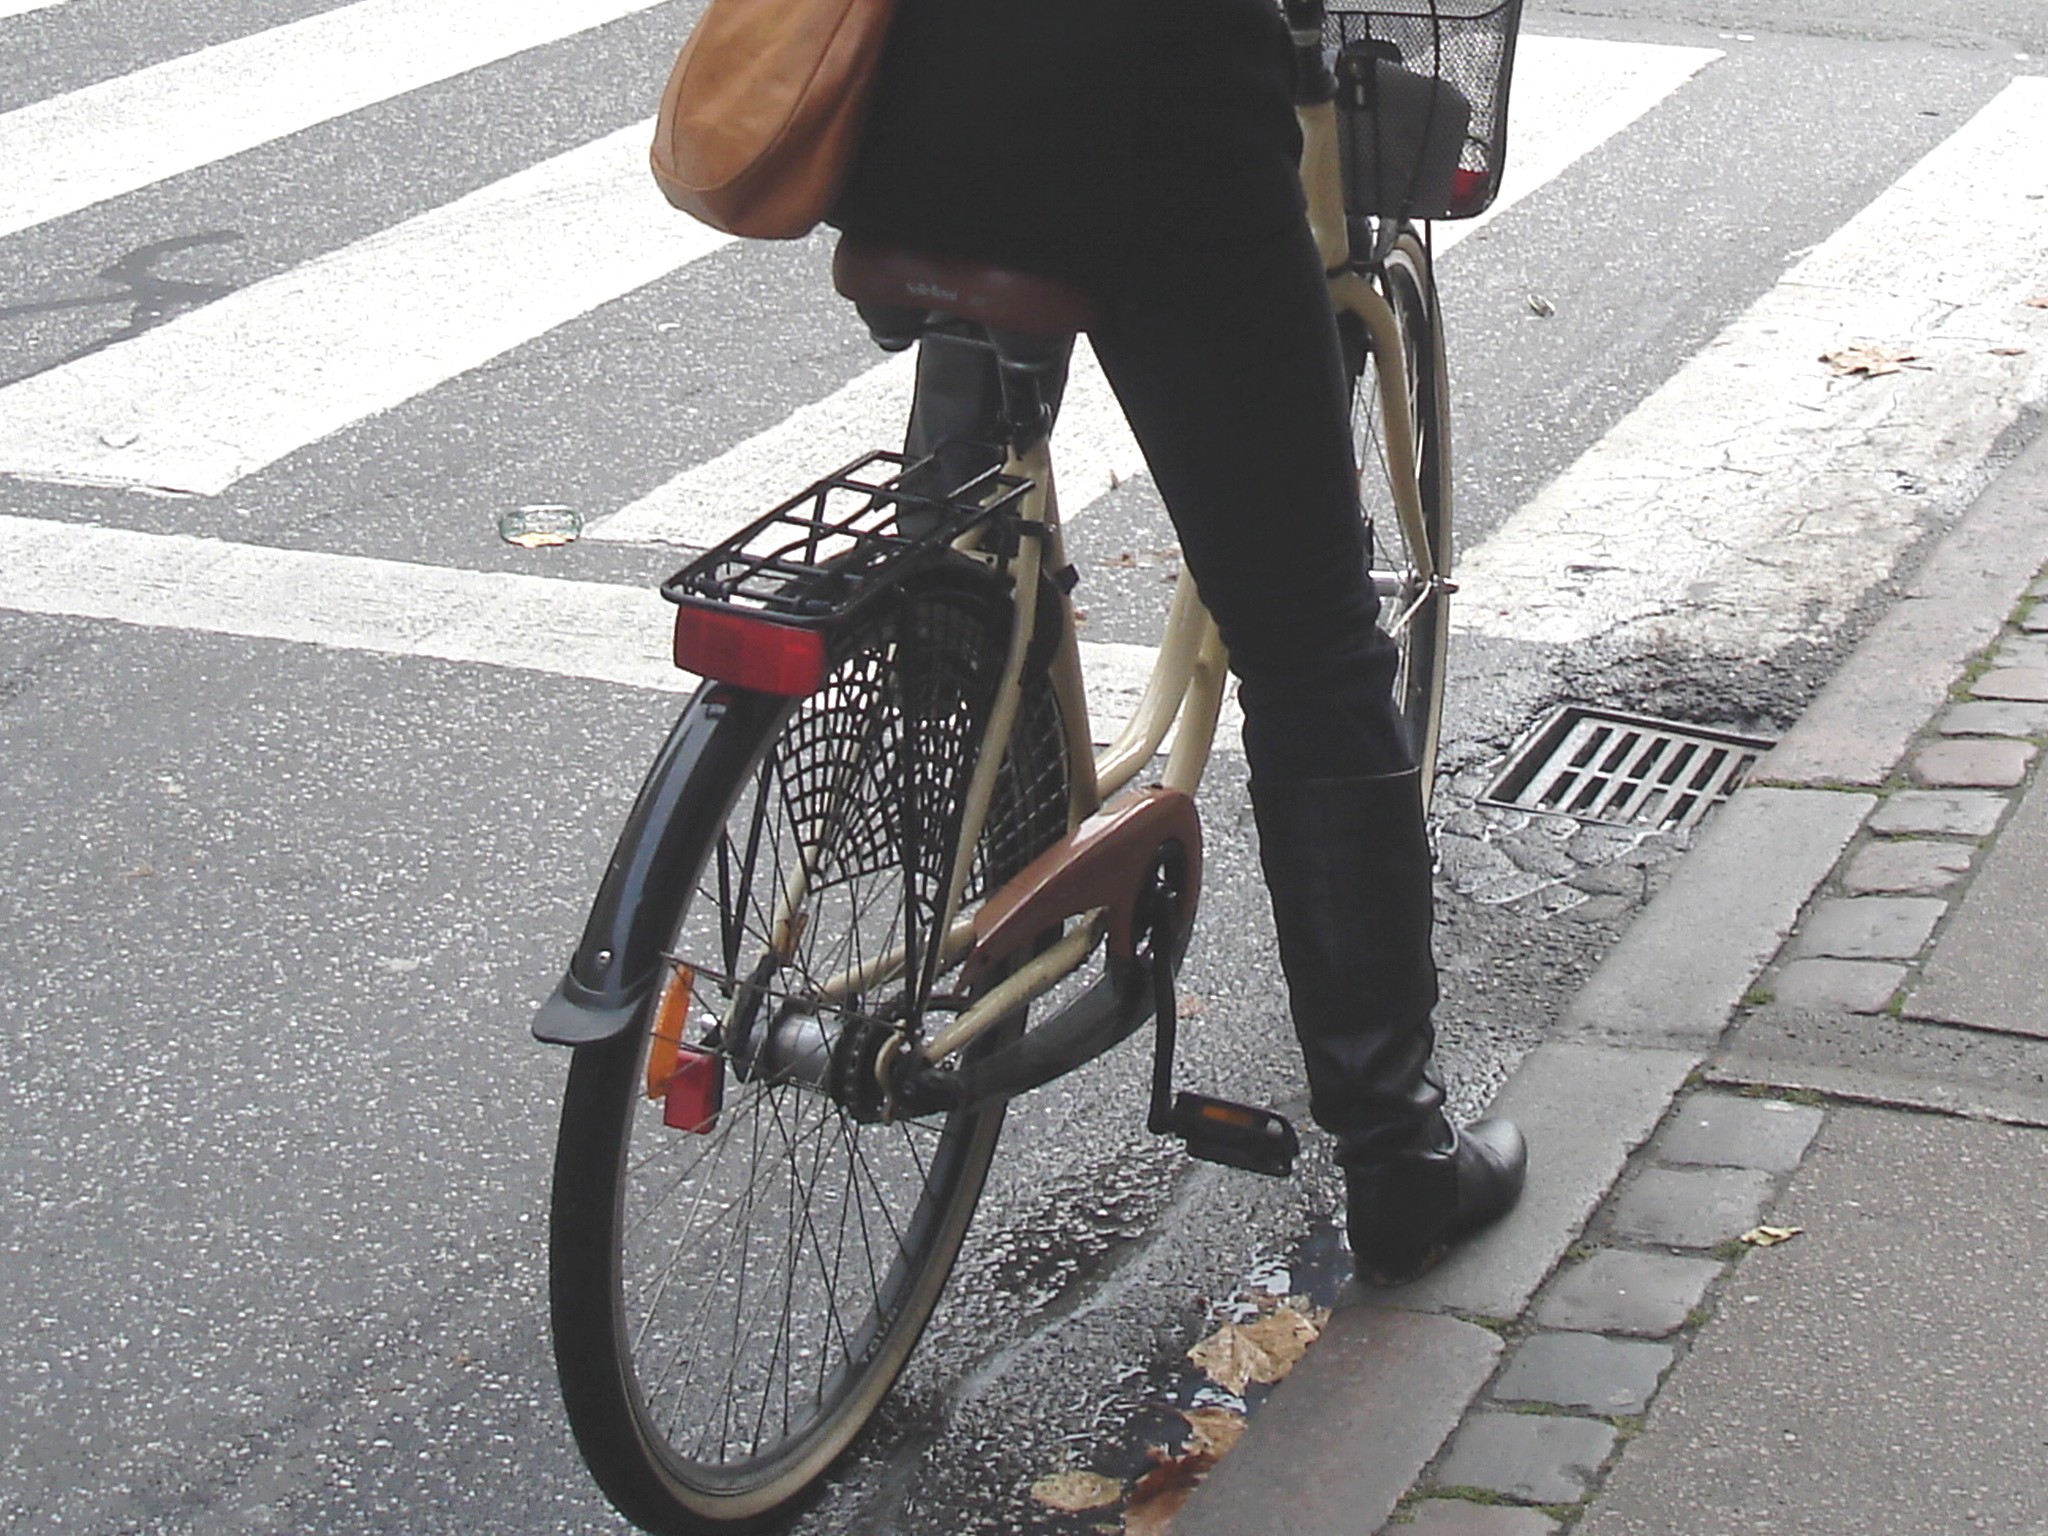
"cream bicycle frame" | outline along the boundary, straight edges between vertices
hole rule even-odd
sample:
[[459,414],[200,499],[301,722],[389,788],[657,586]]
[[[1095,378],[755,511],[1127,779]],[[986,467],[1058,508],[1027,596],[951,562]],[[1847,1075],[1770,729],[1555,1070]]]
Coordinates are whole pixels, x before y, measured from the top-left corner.
[[[1192,795],[1207,767],[1227,683],[1227,656],[1219,632],[1183,564],[1147,683],[1131,716],[1099,754],[1094,748],[1071,605],[1058,604],[1060,633],[1051,664],[1051,681],[1065,730],[1070,779],[1068,825],[1071,830],[1139,776],[1174,734],[1160,784]],[[1327,104],[1297,109],[1304,140],[1302,170],[1313,230],[1337,311],[1356,315],[1366,328],[1383,423],[1385,464],[1405,547],[1420,564],[1412,572],[1374,574],[1383,601],[1412,586],[1415,599],[1382,617],[1389,632],[1398,632],[1441,579],[1425,534],[1415,431],[1399,322],[1388,300],[1352,264],[1342,197],[1335,108]],[[973,945],[973,920],[958,911],[1020,702],[1022,667],[1037,625],[1039,572],[1065,567],[1049,446],[1043,440],[1004,467],[1032,483],[1018,516],[1041,531],[1023,537],[1007,571],[1017,596],[1005,669],[966,800],[934,974],[960,960]],[[965,1047],[993,1024],[1077,972],[1092,957],[1106,925],[1103,912],[1086,915],[1049,948],[1021,965],[924,1042],[919,1052],[928,1062],[940,1061]],[[901,973],[907,958],[900,950],[833,979],[820,991],[827,1001],[852,997]],[[979,541],[977,533],[962,541],[970,551]]]

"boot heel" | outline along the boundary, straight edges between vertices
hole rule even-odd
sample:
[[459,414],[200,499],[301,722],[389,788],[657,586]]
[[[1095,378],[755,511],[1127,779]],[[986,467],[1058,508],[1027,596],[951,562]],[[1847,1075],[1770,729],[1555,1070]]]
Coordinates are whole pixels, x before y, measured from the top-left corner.
[[1526,1176],[1527,1148],[1519,1130],[1508,1120],[1488,1118],[1452,1135],[1447,1149],[1403,1153],[1376,1164],[1346,1167],[1349,1242],[1359,1279],[1370,1285],[1398,1285],[1420,1277],[1438,1264],[1452,1245],[1504,1217],[1519,1200]]

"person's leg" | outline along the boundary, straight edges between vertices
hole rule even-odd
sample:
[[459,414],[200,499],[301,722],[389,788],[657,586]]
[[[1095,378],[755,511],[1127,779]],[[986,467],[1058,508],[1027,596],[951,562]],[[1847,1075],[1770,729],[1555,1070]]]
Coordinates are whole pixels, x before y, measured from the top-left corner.
[[1221,251],[1176,251],[1121,271],[1111,286],[1112,320],[1092,338],[1175,522],[1189,567],[1224,635],[1241,688],[1254,807],[1293,1016],[1306,1061],[1313,1118],[1336,1137],[1350,1192],[1351,1244],[1368,1278],[1401,1279],[1431,1264],[1446,1241],[1504,1212],[1520,1187],[1520,1147],[1510,1128],[1491,1126],[1461,1140],[1441,1115],[1442,1090],[1429,1072],[1437,978],[1430,950],[1432,864],[1415,771],[1391,691],[1397,652],[1380,630],[1355,492],[1343,365],[1319,261],[1304,227],[1263,244]]
[[1343,364],[1319,260],[1304,225],[1260,244],[1219,250],[1177,250],[1119,267],[1111,293],[1111,321],[1091,337],[1176,526],[1190,568],[1220,626],[1243,687],[1247,752],[1255,777],[1274,780],[1394,773],[1413,766],[1391,692],[1398,653],[1379,629],[1362,523],[1357,513]]

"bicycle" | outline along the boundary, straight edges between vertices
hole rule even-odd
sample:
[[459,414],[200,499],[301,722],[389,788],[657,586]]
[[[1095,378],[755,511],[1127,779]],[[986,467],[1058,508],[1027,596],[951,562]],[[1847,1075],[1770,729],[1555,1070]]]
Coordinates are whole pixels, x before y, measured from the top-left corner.
[[[647,1529],[690,1533],[758,1530],[791,1512],[853,1440],[889,1391],[937,1304],[989,1170],[1007,1103],[1155,1023],[1150,1129],[1181,1138],[1192,1155],[1275,1176],[1290,1173],[1299,1141],[1279,1114],[1172,1087],[1176,975],[1198,904],[1202,834],[1194,803],[1225,693],[1225,648],[1183,571],[1143,700],[1106,750],[1093,750],[1047,441],[1067,354],[1090,317],[1087,297],[1047,280],[846,240],[834,274],[884,349],[921,348],[908,453],[875,452],[786,502],[672,576],[677,664],[704,677],[641,787],[568,972],[534,1023],[539,1039],[574,1046],[557,1147],[550,1235],[551,1316],[564,1401],[581,1452],[613,1505]],[[1452,582],[1446,365],[1426,235],[1414,218],[1480,212],[1497,186],[1518,0],[1431,0],[1424,13],[1324,11],[1323,0],[1287,0],[1301,62],[1305,184],[1344,339],[1382,620],[1403,648],[1399,700],[1427,784],[1439,735]],[[1172,733],[1157,783],[1137,785]],[[977,424],[932,441],[934,419]]]

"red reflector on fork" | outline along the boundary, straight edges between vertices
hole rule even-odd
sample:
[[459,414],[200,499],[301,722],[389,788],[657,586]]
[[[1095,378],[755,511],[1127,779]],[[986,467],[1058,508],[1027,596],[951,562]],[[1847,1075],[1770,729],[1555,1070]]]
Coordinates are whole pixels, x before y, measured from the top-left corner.
[[685,1046],[678,1049],[675,1069],[667,1084],[663,1117],[664,1123],[668,1128],[704,1135],[713,1129],[722,1104],[723,1062],[717,1054],[701,1047]]
[[720,682],[768,693],[793,697],[812,694],[822,687],[826,672],[826,652],[823,633],[774,622],[739,610],[687,607],[677,609],[673,657],[677,667]]

